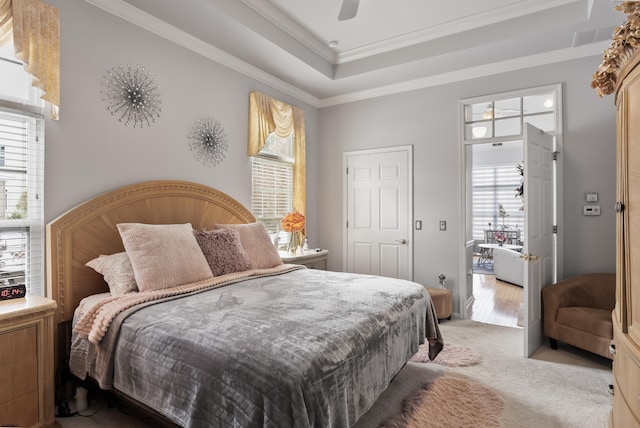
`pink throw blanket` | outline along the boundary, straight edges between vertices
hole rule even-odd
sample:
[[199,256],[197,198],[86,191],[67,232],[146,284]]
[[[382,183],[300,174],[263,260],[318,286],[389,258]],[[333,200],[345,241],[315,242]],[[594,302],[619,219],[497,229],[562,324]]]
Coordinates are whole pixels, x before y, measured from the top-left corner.
[[160,299],[221,286],[242,279],[255,276],[263,276],[277,274],[304,268],[304,266],[298,265],[283,264],[270,269],[256,269],[240,272],[236,272],[162,290],[140,292],[108,297],[102,300],[89,309],[80,319],[74,329],[74,333],[83,338],[88,339],[90,343],[97,344],[102,340],[114,318],[123,311],[138,304]]

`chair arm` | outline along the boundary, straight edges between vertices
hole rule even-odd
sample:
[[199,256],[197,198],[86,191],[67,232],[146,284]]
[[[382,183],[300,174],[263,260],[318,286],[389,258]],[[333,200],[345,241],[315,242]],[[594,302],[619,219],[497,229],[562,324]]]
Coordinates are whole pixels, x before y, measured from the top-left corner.
[[615,273],[594,273],[581,275],[566,279],[542,289],[542,296],[544,323],[544,329],[547,336],[554,337],[555,327],[555,322],[557,318],[558,309],[561,307],[583,307],[596,308],[608,310],[613,310],[615,303]]

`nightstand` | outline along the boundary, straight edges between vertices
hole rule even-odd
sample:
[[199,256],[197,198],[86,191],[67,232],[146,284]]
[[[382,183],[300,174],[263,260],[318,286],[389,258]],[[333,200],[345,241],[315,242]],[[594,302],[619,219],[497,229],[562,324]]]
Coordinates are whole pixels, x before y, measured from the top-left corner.
[[54,313],[56,302],[45,297],[29,294],[24,298],[0,301],[0,426],[41,427],[58,427],[55,417],[54,394]]
[[302,255],[297,255],[293,256],[281,251],[279,253],[284,264],[301,264],[307,266],[307,268],[313,269],[326,270],[326,264],[329,251],[324,249],[320,250],[304,250]]

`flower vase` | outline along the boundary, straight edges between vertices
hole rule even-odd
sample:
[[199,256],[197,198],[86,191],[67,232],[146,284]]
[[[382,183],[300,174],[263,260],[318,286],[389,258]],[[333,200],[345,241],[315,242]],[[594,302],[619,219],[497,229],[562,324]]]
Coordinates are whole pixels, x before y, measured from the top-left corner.
[[291,233],[289,242],[287,250],[289,255],[299,255],[298,250],[300,247],[300,254],[301,252],[301,241],[300,232],[298,231],[292,231]]
[[498,241],[498,246],[503,246],[503,241]]

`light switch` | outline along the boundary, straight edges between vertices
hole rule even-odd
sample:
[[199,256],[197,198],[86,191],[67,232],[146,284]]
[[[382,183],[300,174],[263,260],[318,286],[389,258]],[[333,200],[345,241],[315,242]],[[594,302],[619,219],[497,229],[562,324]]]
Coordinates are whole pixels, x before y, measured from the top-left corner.
[[587,192],[586,195],[586,201],[589,202],[597,202],[598,200],[598,193],[596,192]]
[[418,230],[422,230],[422,221],[420,220],[416,220],[415,223],[415,229]]
[[446,225],[446,221],[442,220],[439,223],[439,230],[442,231],[446,231],[447,226]]

